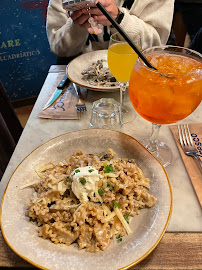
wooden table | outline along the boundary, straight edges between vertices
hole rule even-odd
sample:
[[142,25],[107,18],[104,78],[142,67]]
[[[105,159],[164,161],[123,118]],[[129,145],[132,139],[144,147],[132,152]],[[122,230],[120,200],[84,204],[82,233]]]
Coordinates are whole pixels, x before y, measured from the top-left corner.
[[[167,269],[180,270],[189,269],[202,269],[202,248],[201,217],[201,210],[192,186],[177,149],[174,141],[168,127],[164,127],[162,131],[162,137],[167,138],[167,142],[171,149],[174,155],[173,163],[166,169],[171,183],[174,198],[173,202],[173,212],[169,226],[161,241],[149,256],[137,265],[130,269],[157,269],[162,270]],[[10,177],[21,160],[26,156],[34,149],[49,139],[66,132],[84,128],[88,128],[90,118],[90,114],[93,100],[96,100],[102,96],[108,95],[102,92],[89,91],[86,102],[88,112],[82,118],[82,120],[69,120],[56,122],[59,120],[39,119],[37,116],[46,100],[49,91],[51,91],[51,87],[57,78],[58,74],[64,72],[65,66],[52,66],[26,126],[5,173],[0,184],[0,197],[2,198],[4,190]],[[16,269],[22,268],[25,269],[36,268],[31,265],[22,259],[11,250],[5,242],[0,231],[0,267],[6,267]],[[145,137],[149,135],[151,124],[137,116],[133,125],[125,126],[123,132],[134,135],[137,139],[143,136],[143,129]],[[199,122],[202,110],[202,105],[187,119],[187,122]],[[182,192],[186,197],[187,205],[191,205],[189,209],[178,199],[178,192]],[[41,127],[38,136],[34,136],[31,143],[29,139],[31,134],[35,131],[37,126]],[[178,182],[179,178],[184,180],[184,186],[179,191],[180,185]],[[107,93],[118,100],[119,98],[118,93]],[[51,129],[51,135],[47,130]],[[178,177],[175,176],[178,170]],[[26,144],[26,149],[22,146]],[[187,191],[190,195],[186,196]]]

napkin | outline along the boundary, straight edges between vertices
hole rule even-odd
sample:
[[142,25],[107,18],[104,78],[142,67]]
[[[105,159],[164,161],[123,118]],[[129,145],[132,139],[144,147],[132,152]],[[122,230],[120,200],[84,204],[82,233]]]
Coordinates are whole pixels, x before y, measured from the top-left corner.
[[[202,206],[202,175],[196,163],[195,159],[185,154],[184,153],[180,145],[179,140],[178,133],[178,129],[177,125],[172,125],[170,126],[169,126],[172,132],[174,138],[177,145],[182,158],[185,166],[188,173],[193,186],[201,206]],[[201,143],[201,149],[202,147],[202,123],[198,123],[200,124],[189,124],[190,134],[194,135],[195,141],[192,142],[196,142],[196,141]],[[202,151],[200,150],[199,154],[201,155]]]
[[[49,107],[43,111],[43,109],[38,115],[38,117],[42,118],[59,119],[80,119],[81,115],[81,113],[76,112],[75,106],[78,100],[78,97],[75,89],[72,84],[71,82],[64,90],[63,92],[53,104]],[[50,97],[63,77],[65,73],[59,73],[55,81],[52,85],[50,93],[43,105],[47,102]],[[82,95],[82,99],[84,99],[85,100],[87,92],[86,88],[81,88]]]

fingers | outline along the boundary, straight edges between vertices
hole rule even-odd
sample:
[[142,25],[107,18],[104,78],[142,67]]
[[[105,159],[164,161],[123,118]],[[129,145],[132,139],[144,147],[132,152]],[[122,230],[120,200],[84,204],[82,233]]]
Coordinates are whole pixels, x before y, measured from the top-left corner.
[[[97,7],[91,7],[89,11],[85,8],[77,11],[74,11],[71,15],[71,17],[75,24],[76,24],[82,27],[88,28],[90,24],[89,24],[88,20],[90,16],[89,13],[89,12],[96,22],[97,23],[106,26],[112,25],[111,24],[108,20],[103,14]],[[115,4],[114,0],[100,0],[100,1],[113,18],[116,18],[118,14],[118,9],[116,5]]]
[[[91,8],[90,9],[90,14],[93,15],[102,15],[102,13],[97,7],[93,7]],[[82,9],[82,13],[85,14],[89,14],[89,11],[85,10],[87,9]]]
[[80,25],[80,26],[84,25],[85,22],[89,19],[89,15],[83,15],[81,16],[75,20],[74,19],[74,23]]
[[[99,1],[105,8],[115,3],[114,2],[113,0],[112,0],[99,0]],[[98,0],[94,3],[97,4]]]
[[108,21],[108,19],[103,15],[99,16],[93,16],[93,17],[97,24],[101,24],[105,26],[108,26],[112,24]]
[[82,10],[79,10],[72,12],[70,16],[71,17],[73,21],[80,17],[82,14]]
[[[112,25],[111,24],[108,20],[103,14],[97,7],[91,7],[90,9],[90,13],[96,21],[97,23],[102,24],[106,26]],[[114,0],[100,0],[100,1],[111,16],[115,19],[117,17],[118,13],[118,8],[115,3]],[[87,9],[82,9],[82,11],[84,14],[88,14],[89,11],[85,10]]]
[[88,28],[90,24],[88,23],[89,15],[90,14],[83,14],[81,10],[77,11],[76,11],[71,14],[71,17],[74,23],[75,24],[76,24],[82,27]]
[[87,20],[83,25],[79,25],[82,27],[87,29],[91,26],[89,22]]

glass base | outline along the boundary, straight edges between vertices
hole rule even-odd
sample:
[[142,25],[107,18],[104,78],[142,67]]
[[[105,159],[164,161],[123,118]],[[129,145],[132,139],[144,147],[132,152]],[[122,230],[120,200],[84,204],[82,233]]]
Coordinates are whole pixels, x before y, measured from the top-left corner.
[[149,139],[146,139],[140,142],[157,158],[164,167],[166,167],[172,163],[172,161],[173,155],[170,149],[164,142],[159,142],[158,140],[158,150],[156,151],[151,151],[149,148],[149,143],[150,143]]
[[137,117],[135,110],[129,110],[125,107],[123,106],[121,107],[122,119],[122,123],[124,124],[132,122],[134,119],[135,121],[136,115]]

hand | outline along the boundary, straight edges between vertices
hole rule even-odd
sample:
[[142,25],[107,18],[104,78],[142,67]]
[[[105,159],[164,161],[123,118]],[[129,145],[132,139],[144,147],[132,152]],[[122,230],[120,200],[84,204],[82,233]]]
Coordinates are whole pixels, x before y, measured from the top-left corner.
[[[91,15],[94,19],[97,24],[101,24],[105,26],[107,26],[111,25],[111,24],[102,12],[96,7],[91,7],[90,9],[90,13]],[[100,2],[110,14],[114,19],[118,16],[118,8],[115,3],[114,0],[100,0]],[[88,14],[88,11],[86,9],[82,9],[82,13],[86,15]]]
[[88,28],[90,27],[90,23],[88,21],[89,17],[90,17],[88,12],[84,13],[83,10],[79,10],[72,12],[72,14],[70,16],[72,19],[74,23],[74,24],[79,25],[81,27]]

